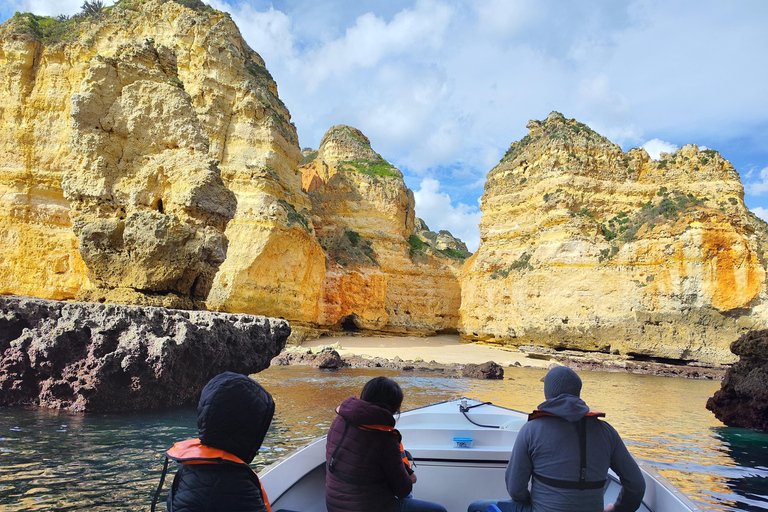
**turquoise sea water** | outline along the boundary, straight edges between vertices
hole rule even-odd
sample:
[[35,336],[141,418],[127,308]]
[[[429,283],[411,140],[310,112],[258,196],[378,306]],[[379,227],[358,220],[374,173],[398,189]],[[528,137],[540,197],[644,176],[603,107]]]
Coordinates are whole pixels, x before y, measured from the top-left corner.
[[[121,415],[73,414],[55,411],[0,407],[0,511],[43,510],[134,511],[148,510],[162,467],[162,452],[174,442],[196,436],[196,411],[192,409]],[[581,372],[584,385],[582,396],[593,408],[606,412],[608,421],[618,429],[632,453],[646,460],[705,510],[768,510],[768,434],[725,427],[704,407],[707,399],[719,388],[720,382],[677,379],[619,373]],[[254,376],[275,396],[277,413],[263,447],[253,466],[258,470],[326,431],[334,415],[333,408],[349,395],[358,394],[364,383],[373,376],[383,374],[396,379],[406,392],[405,409],[463,396],[476,398],[524,411],[533,410],[543,399],[541,379],[545,370],[506,368],[503,382],[453,378],[434,373],[364,370],[322,371],[300,366],[272,368]]]

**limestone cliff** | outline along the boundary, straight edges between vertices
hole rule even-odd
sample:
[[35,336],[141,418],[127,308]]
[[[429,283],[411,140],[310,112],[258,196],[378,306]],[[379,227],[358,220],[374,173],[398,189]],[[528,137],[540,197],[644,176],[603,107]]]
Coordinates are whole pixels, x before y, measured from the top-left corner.
[[207,295],[214,309],[314,319],[319,286],[324,274],[323,254],[305,214],[309,206],[295,168],[301,157],[294,127],[262,59],[246,45],[230,16],[193,1],[186,2],[125,0],[94,15],[55,20],[27,14],[18,15],[0,27],[0,218],[0,292],[60,299],[73,298],[182,307],[200,306]]
[[512,145],[499,164],[489,172],[482,201],[481,243],[477,252],[469,259],[462,280],[461,330],[464,337],[516,345],[533,344],[717,363],[733,361],[729,342],[745,331],[765,327],[768,322],[765,255],[768,226],[748,211],[743,202],[743,189],[736,170],[716,152],[688,145],[653,162],[642,148],[626,152],[582,124],[554,112],[544,121],[530,121],[528,135]]
[[[415,220],[415,235],[424,245],[422,249],[440,255],[461,259],[466,259],[472,254],[467,248],[466,244],[461,240],[455,237],[448,230],[441,230],[437,233],[431,231],[424,221],[417,217]],[[411,239],[412,246],[421,246],[418,241]]]
[[342,125],[333,127],[325,134],[317,151],[305,151],[304,163],[301,167],[303,185],[311,200],[311,215],[318,239],[326,252],[328,268],[323,282],[317,320],[318,325],[339,328],[385,331],[409,331],[432,332],[457,329],[460,294],[457,269],[460,260],[428,254],[412,244],[419,240],[414,233],[414,197],[402,179],[402,173],[373,150],[368,139],[357,129]]

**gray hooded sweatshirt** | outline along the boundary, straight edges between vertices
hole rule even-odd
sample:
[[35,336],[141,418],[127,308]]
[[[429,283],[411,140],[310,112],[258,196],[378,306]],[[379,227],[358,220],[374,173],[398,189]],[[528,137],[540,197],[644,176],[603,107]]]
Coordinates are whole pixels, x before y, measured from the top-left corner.
[[[538,409],[553,415],[531,420],[520,429],[506,472],[506,483],[509,494],[516,502],[532,502],[534,512],[602,512],[604,507],[603,498],[603,489],[570,489],[551,486],[534,477],[529,494],[528,485],[533,473],[557,480],[579,481],[580,461],[579,422],[589,411],[587,404],[576,395],[562,394],[543,402]],[[609,467],[620,477],[622,489],[615,503],[615,512],[634,512],[640,506],[645,490],[645,484],[641,471],[614,428],[606,422],[595,418],[587,418],[586,452],[587,481],[605,480]]]

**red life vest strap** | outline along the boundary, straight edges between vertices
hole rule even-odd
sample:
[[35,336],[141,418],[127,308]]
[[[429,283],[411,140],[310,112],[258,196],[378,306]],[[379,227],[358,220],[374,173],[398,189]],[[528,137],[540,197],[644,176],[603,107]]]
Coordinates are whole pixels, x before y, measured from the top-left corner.
[[[557,417],[559,416],[537,409],[530,413],[528,417],[528,421],[529,421],[543,417]],[[585,416],[590,417],[605,417],[605,413],[593,410],[589,410]]]

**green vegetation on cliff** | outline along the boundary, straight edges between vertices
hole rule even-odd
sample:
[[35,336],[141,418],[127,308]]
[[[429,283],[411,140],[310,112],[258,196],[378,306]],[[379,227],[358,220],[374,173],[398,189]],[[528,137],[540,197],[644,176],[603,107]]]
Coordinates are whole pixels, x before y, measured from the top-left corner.
[[585,124],[576,121],[572,119],[568,120],[560,112],[552,112],[544,122],[532,121],[534,126],[542,128],[541,130],[533,130],[519,141],[513,142],[502,158],[500,162],[504,162],[516,158],[526,147],[539,142],[550,143],[558,141],[573,141],[577,138],[582,138],[589,142],[598,141],[610,144],[610,141],[593,130]]
[[364,159],[358,159],[350,161],[340,162],[339,167],[347,171],[359,172],[370,176],[385,177],[391,177],[400,178],[402,177],[395,167],[385,160],[381,159],[376,161],[372,161]]
[[[38,41],[47,45],[71,42],[76,40],[80,32],[80,24],[85,21],[97,20],[110,14],[115,10],[123,9],[136,12],[146,0],[121,0],[110,6],[105,6],[103,0],[85,0],[81,8],[81,12],[72,16],[60,15],[55,17],[45,16],[40,16],[27,12],[15,12],[13,19],[16,24],[14,28],[16,32],[26,34]],[[212,7],[199,0],[164,0],[172,1],[197,12],[205,12],[212,13],[216,12]]]
[[326,252],[328,259],[344,267],[361,265],[363,266],[372,265],[379,266],[371,241],[365,239],[357,232],[349,228],[345,228],[344,232],[320,241],[321,245]]

